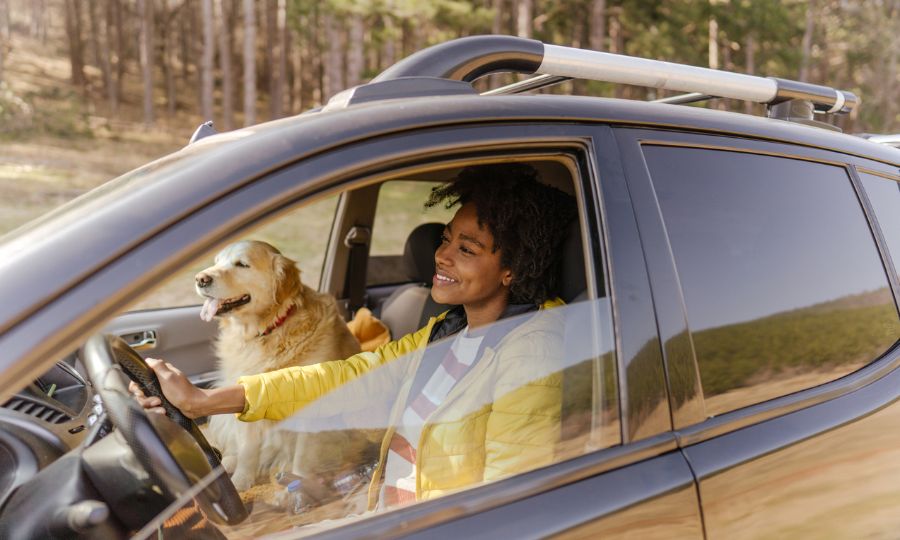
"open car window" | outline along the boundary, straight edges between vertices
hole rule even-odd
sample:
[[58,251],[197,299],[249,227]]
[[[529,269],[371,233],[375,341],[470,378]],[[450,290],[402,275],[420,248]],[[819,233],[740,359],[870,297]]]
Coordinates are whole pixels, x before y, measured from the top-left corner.
[[[219,529],[228,538],[244,538],[285,531],[301,536],[350,523],[457,492],[474,489],[620,443],[611,307],[608,297],[532,311],[499,320],[476,333],[452,335],[400,355],[395,348],[356,355],[352,359],[297,369],[293,376],[299,385],[305,374],[324,369],[334,374],[335,389],[316,389],[317,399],[281,405],[298,409],[276,425],[285,445],[302,440],[305,461],[317,463],[316,472],[301,476],[290,470],[277,471],[266,481],[241,494],[252,515],[241,525]],[[185,526],[210,527],[195,510],[189,492],[142,530],[148,536],[181,534]],[[429,385],[430,376],[447,365],[447,356],[469,345],[463,341],[480,337],[472,363],[449,388],[436,389]],[[416,485],[405,484],[394,466],[411,457],[420,470]],[[414,495],[397,497],[397,486],[408,486]],[[403,446],[404,437],[418,437],[416,444]]]

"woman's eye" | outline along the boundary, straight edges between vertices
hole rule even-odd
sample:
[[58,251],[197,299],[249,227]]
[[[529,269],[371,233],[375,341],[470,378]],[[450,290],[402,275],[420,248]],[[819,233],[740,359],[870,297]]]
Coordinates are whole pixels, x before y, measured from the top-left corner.
[[465,254],[473,254],[473,251],[468,248],[464,247],[460,247],[460,251]]
[[243,268],[249,268],[249,265],[243,262],[239,261],[235,263],[235,266]]
[[445,235],[442,234],[440,238],[441,243],[447,243],[449,242],[449,238]]

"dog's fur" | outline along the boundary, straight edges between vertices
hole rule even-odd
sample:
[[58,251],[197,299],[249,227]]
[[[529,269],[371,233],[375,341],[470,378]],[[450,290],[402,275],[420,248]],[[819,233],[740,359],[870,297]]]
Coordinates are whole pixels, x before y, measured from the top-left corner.
[[[240,376],[257,374],[286,367],[347,358],[361,349],[339,314],[334,297],[316,292],[302,284],[296,263],[265,242],[243,241],[228,246],[215,257],[215,264],[196,275],[196,292],[207,300],[200,314],[205,320],[218,319],[219,335],[216,345],[221,385],[233,385]],[[212,443],[223,452],[222,462],[238,490],[247,490],[258,481],[269,481],[275,472],[288,471],[306,477],[332,476],[356,462],[360,464],[369,442],[350,434],[299,434],[275,429],[272,421],[241,422],[231,415],[216,415],[211,418],[208,430]]]

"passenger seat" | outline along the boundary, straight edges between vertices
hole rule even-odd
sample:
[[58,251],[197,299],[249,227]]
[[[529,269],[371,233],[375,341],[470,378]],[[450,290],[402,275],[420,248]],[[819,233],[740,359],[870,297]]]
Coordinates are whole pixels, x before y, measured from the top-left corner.
[[415,228],[409,235],[405,245],[402,261],[405,273],[412,282],[397,289],[385,300],[381,308],[380,317],[390,330],[392,339],[398,339],[423,327],[431,317],[438,315],[453,306],[438,304],[431,298],[431,285],[435,270],[434,254],[439,244],[445,225],[440,223],[425,223]]

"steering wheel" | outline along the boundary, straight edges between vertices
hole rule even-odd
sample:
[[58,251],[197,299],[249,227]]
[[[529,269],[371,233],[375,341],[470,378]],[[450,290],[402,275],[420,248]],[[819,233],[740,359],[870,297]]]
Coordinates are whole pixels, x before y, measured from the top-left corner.
[[[213,471],[221,466],[219,456],[206,439],[195,422],[186,416],[166,399],[161,390],[157,377],[140,356],[122,339],[113,335],[98,334],[88,340],[84,348],[84,361],[89,377],[104,403],[106,412],[113,425],[121,434],[151,478],[174,498],[190,489],[198,474],[188,474],[175,458],[146,412],[128,392],[128,379],[135,381],[146,396],[159,396],[168,417],[183,428],[193,437]],[[233,525],[245,520],[248,513],[228,475],[221,471],[210,484],[197,495],[197,499],[206,516],[215,523]],[[190,462],[190,455],[185,460],[185,453],[191,453],[190,448],[186,449],[180,444],[177,450],[182,462]],[[191,445],[195,456],[197,446]]]

